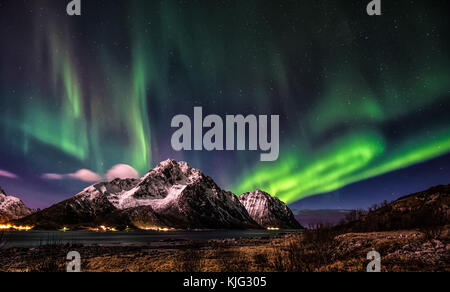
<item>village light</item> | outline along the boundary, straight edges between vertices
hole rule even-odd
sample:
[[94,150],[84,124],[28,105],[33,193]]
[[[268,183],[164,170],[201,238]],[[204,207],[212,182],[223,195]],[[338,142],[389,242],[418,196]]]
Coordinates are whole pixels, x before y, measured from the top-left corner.
[[0,225],[0,230],[11,230],[11,229],[19,231],[26,231],[30,230],[34,228],[33,226],[17,226],[9,224],[5,225]]

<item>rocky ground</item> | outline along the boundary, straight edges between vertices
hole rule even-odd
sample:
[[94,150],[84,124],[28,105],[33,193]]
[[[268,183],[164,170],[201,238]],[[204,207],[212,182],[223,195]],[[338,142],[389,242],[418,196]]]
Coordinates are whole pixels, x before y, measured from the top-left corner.
[[0,271],[64,271],[66,263],[65,258],[69,251],[78,251],[82,257],[82,270],[86,272],[175,272],[179,271],[194,272],[306,272],[311,271],[332,272],[337,271],[364,272],[368,263],[367,253],[374,250],[382,255],[382,271],[400,272],[431,271],[450,272],[450,251],[449,226],[431,234],[418,231],[419,230],[365,233],[334,234],[332,230],[307,231],[302,234],[289,234],[278,238],[254,239],[231,239],[204,243],[188,242],[162,242],[155,245],[142,247],[60,246],[51,246],[32,249],[0,249]]
[[395,231],[393,232],[383,232],[354,234],[347,234],[336,237],[336,245],[333,250],[333,259],[332,263],[318,269],[325,271],[358,271],[365,270],[368,261],[365,258],[370,251],[376,251],[380,253],[382,258],[382,270],[392,272],[439,271],[450,271],[450,245],[448,234],[435,239],[427,239],[424,233],[417,231]]

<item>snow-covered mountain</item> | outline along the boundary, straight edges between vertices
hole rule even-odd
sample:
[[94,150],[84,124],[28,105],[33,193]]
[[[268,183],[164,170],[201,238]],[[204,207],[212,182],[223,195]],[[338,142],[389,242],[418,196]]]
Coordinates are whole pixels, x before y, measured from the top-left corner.
[[303,228],[295,218],[294,215],[287,205],[282,202],[278,199],[260,190],[257,190],[253,192],[244,194],[239,197],[240,200],[252,218],[261,226],[266,228],[273,227],[271,228],[290,229],[298,229]]
[[168,227],[188,229],[251,228],[259,228],[258,224],[251,218],[237,196],[230,192],[221,190],[212,179],[206,176],[198,170],[189,167],[186,163],[168,160],[163,162],[140,179],[117,179],[111,182],[104,182],[88,187],[74,197],[21,220],[22,223],[44,228],[60,228],[64,225],[89,226],[94,224],[109,223],[132,225],[141,228]]
[[11,220],[14,220],[22,218],[31,214],[31,212],[20,199],[11,196],[7,196],[4,191],[0,187],[0,223],[6,223]]
[[111,203],[119,210],[124,210],[107,217],[107,224],[111,220],[117,222],[117,214],[122,218],[120,222],[136,226],[140,228],[167,227],[188,229],[247,228],[260,228],[257,224],[253,221],[244,207],[233,193],[221,190],[212,179],[206,176],[198,170],[191,168],[184,162],[177,162],[173,160],[164,161],[137,182],[135,186],[118,193],[103,192]]

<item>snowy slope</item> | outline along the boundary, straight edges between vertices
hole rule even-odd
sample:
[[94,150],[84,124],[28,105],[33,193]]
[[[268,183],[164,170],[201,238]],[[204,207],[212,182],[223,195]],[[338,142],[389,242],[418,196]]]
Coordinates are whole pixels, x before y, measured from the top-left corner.
[[260,190],[257,190],[253,192],[244,194],[238,198],[245,207],[252,218],[261,226],[266,228],[273,227],[271,228],[290,229],[298,229],[302,227],[295,218],[292,212],[287,205],[282,202],[278,199]]
[[31,214],[31,212],[20,199],[11,196],[7,196],[4,191],[0,187],[0,222],[6,223],[8,221],[22,218]]

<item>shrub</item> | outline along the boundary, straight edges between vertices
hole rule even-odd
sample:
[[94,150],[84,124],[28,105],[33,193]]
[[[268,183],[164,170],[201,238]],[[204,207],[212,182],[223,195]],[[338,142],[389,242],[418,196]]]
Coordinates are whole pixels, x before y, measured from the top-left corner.
[[202,266],[201,256],[200,252],[199,247],[197,248],[192,248],[182,251],[180,259],[180,264],[181,272],[188,272],[190,273],[201,272]]

